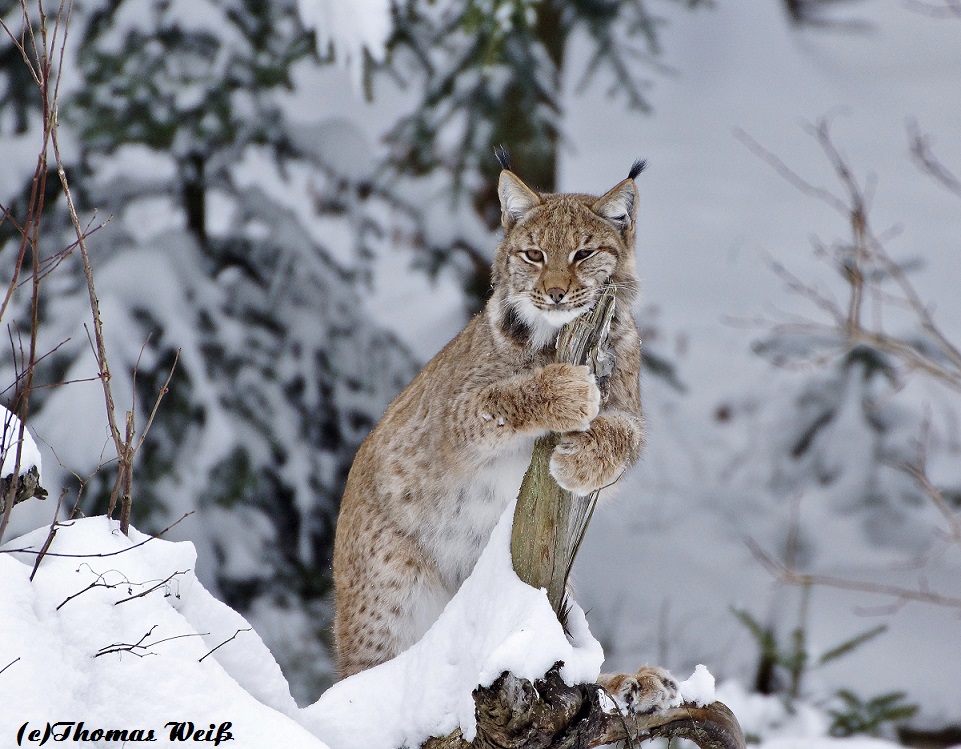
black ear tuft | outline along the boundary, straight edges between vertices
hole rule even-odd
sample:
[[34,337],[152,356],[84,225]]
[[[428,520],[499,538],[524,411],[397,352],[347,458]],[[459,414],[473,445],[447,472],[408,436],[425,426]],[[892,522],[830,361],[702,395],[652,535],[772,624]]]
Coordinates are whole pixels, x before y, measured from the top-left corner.
[[509,171],[511,168],[509,155],[506,149],[503,145],[499,145],[494,150],[495,156],[503,169]]
[[629,173],[628,178],[631,179],[635,179],[646,167],[646,160],[641,159],[637,159],[633,164]]

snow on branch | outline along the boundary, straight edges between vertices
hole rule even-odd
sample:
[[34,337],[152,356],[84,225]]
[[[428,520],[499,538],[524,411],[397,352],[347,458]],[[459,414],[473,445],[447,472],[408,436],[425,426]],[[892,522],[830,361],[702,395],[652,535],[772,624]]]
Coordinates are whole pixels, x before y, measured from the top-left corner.
[[365,53],[378,62],[383,61],[392,24],[389,0],[298,0],[298,11],[303,24],[316,32],[318,53],[324,56],[332,53],[344,67],[349,69],[355,84],[359,89],[364,70]]

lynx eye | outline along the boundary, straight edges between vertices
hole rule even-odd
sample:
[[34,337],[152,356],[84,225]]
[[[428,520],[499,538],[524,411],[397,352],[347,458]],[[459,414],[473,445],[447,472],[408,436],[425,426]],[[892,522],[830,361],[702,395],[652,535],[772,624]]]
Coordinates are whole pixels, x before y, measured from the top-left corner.
[[573,253],[571,257],[571,262],[580,262],[589,258],[597,254],[597,250],[587,249],[582,249]]
[[537,249],[529,249],[531,250],[526,250],[519,253],[522,259],[531,264],[539,264],[543,262],[544,258],[543,252]]

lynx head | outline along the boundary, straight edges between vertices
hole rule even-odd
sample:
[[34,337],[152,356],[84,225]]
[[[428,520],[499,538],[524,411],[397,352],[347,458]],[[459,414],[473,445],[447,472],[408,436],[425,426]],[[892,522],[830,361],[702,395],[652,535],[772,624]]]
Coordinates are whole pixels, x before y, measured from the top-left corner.
[[505,235],[497,250],[493,268],[494,293],[492,300],[500,328],[513,339],[538,349],[552,341],[560,327],[591,308],[604,284],[610,281],[618,286],[617,300],[629,307],[635,295],[637,285],[634,261],[635,218],[638,195],[634,179],[644,166],[639,160],[633,166],[628,177],[601,197],[579,194],[537,194],[506,168],[501,173],[498,186]]

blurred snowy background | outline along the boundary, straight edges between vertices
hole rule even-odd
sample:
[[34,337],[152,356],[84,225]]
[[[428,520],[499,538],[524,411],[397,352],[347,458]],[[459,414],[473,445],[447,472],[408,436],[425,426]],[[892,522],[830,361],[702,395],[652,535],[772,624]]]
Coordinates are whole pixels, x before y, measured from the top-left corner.
[[[961,185],[961,11],[954,0],[767,0],[755,3],[606,0],[495,0],[376,2],[225,0],[91,0],[73,8],[60,95],[60,123],[68,174],[82,217],[109,223],[89,238],[119,410],[135,403],[142,424],[179,350],[179,364],[135,470],[134,526],[155,532],[193,510],[168,536],[196,544],[200,582],[250,621],[280,664],[299,703],[311,703],[329,684],[330,555],[337,504],[352,454],[393,396],[482,303],[497,233],[494,145],[507,145],[517,173],[540,189],[604,192],[643,156],[638,237],[648,442],[645,457],[596,516],[574,574],[580,600],[614,670],[654,661],[687,675],[699,661],[745,688],[849,717],[837,730],[892,731],[894,722],[930,732],[961,725],[961,540],[961,445],[957,369],[910,309],[892,299],[898,280],[881,266],[863,267],[882,289],[864,302],[865,327],[880,329],[945,366],[933,375],[909,366],[900,351],[867,342],[852,350],[813,324],[833,324],[823,299],[846,308],[849,285],[825,258],[843,257],[853,238],[845,188],[813,129],[821,122],[867,200],[868,223],[948,340],[961,344]],[[102,400],[84,322],[89,316],[86,285],[72,257],[45,279],[40,314],[40,384],[71,383],[33,391],[27,423],[41,444],[44,483],[54,501],[65,487],[64,512],[103,513],[113,478]],[[5,35],[0,40],[0,201],[11,214],[0,226],[0,266],[8,279],[21,240],[13,221],[25,208],[37,158],[40,112],[22,60]],[[56,177],[51,175],[39,254],[51,258],[73,241]],[[761,563],[762,555],[856,587],[784,585]],[[51,522],[50,499],[16,507],[7,539]],[[2,323],[28,320],[28,288],[14,295]],[[19,3],[0,0],[0,19],[20,29]],[[0,357],[0,383],[15,381],[11,346]],[[910,473],[922,454],[929,487]],[[898,587],[903,595],[862,590],[878,584]],[[818,188],[841,197],[840,211]],[[864,643],[834,654],[864,632]]]

